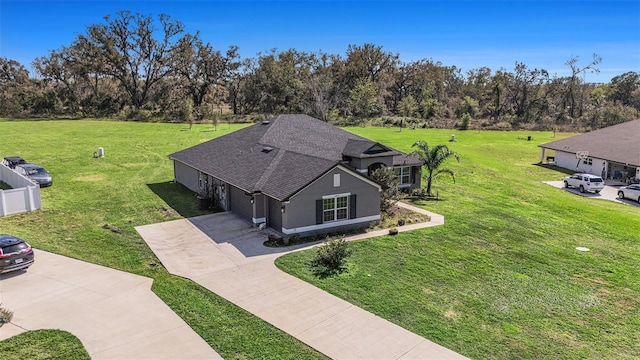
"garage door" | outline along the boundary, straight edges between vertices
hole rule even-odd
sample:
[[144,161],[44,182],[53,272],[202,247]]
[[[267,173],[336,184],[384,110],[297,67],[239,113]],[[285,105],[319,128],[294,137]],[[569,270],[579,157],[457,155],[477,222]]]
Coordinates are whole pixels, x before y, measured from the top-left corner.
[[251,197],[247,195],[241,190],[233,186],[229,186],[229,197],[230,211],[234,213],[238,216],[251,222],[253,217],[253,205],[250,201]]

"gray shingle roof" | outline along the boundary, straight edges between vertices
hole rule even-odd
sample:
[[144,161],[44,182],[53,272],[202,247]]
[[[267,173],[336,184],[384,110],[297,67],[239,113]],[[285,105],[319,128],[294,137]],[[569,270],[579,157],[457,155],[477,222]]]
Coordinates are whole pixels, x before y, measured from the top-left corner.
[[382,156],[392,156],[402,154],[401,152],[395,150],[367,139],[363,139],[349,138],[341,154],[351,157],[356,158],[365,158]]
[[539,145],[540,147],[564,152],[575,153],[578,151],[588,151],[590,157],[598,158],[630,165],[631,166],[640,166],[640,119],[615,125],[563,139]]
[[396,155],[393,158],[393,166],[420,166],[423,164],[421,160],[417,157],[413,155],[401,153],[402,154]]
[[[407,157],[403,153],[380,145],[375,142],[348,132],[322,121],[306,115],[279,115],[266,122],[256,124],[169,155],[170,159],[183,163],[249,192],[261,192],[279,200],[285,200],[317,178],[342,162],[343,154],[354,157],[366,157],[365,151],[372,148],[389,150],[375,155],[393,155],[395,165],[397,155]],[[271,151],[262,151],[268,147]]]

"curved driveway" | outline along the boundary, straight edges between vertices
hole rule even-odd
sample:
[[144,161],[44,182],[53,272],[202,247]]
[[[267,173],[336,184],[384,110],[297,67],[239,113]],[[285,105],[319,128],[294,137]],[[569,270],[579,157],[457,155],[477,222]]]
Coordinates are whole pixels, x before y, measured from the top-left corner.
[[43,329],[60,329],[70,332],[80,339],[92,359],[222,359],[214,350],[162,301],[151,290],[152,279],[81,261],[35,249],[36,262],[26,271],[18,271],[0,275],[0,304],[15,313],[12,322],[0,327],[0,341],[25,331]]
[[[136,228],[169,272],[192,280],[297,338],[333,359],[465,359],[460,355],[283,272],[274,266],[275,258],[286,252],[310,245],[293,246],[289,248],[269,248],[262,246],[267,234],[229,213],[221,213],[144,226]],[[404,230],[443,224],[444,220],[441,215],[431,214],[433,221],[423,224],[414,224],[398,228]],[[379,235],[387,231],[356,236],[360,238]]]

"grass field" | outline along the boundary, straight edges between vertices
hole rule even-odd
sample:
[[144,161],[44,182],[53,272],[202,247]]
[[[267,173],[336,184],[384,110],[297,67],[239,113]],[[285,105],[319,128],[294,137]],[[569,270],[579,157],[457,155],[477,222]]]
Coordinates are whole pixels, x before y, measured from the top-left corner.
[[[461,163],[453,161],[446,165],[456,171],[456,182],[444,178],[434,184],[442,200],[416,203],[424,208],[445,215],[444,226],[352,243],[355,254],[349,259],[348,272],[334,278],[318,279],[313,276],[306,265],[313,254],[312,250],[289,254],[276,260],[279,267],[350,302],[451,349],[476,359],[640,359],[640,209],[624,204],[584,198],[543,184],[542,180],[560,180],[565,174],[536,164],[540,158],[538,144],[554,140],[551,133],[456,131],[457,143],[448,143],[452,130],[403,130],[372,128],[349,128],[353,132],[408,152],[414,140],[424,140],[430,144],[446,143],[461,155]],[[533,141],[518,140],[518,136],[533,135]],[[592,250],[586,253],[574,250],[580,245]]]
[[38,330],[23,333],[8,339],[0,342],[0,353],[2,360],[22,360],[26,359],[33,360],[91,360],[89,355],[78,338],[68,332],[57,330]]
[[[172,184],[173,168],[166,155],[236,129],[244,125],[219,125],[216,132],[211,125],[195,125],[190,132],[188,125],[98,121],[1,121],[0,126],[0,156],[17,155],[46,168],[52,174],[54,185],[42,190],[43,211],[0,218],[0,232],[13,234],[25,239],[36,248],[154,278],[153,291],[159,296],[218,352],[227,359],[317,359],[325,357],[294,338],[190,281],[168,274],[135,230],[135,226],[165,221],[200,214],[192,194],[180,185]],[[98,147],[104,147],[105,158],[92,158]],[[0,360],[9,354],[2,352],[0,346]]]
[[[446,217],[445,226],[352,243],[355,253],[349,263],[349,271],[337,277],[320,280],[311,277],[305,264],[313,252],[294,253],[278,260],[279,266],[351,302],[464,355],[480,359],[602,358],[619,359],[640,357],[640,262],[640,209],[616,203],[583,198],[541,183],[545,180],[560,180],[564,174],[535,164],[540,156],[537,144],[553,140],[551,133],[455,131],[458,142],[448,143],[452,130],[405,130],[374,128],[349,128],[354,132],[408,152],[414,140],[424,140],[431,144],[446,143],[461,155],[462,162],[449,164],[456,172],[456,182],[444,179],[433,184],[442,201],[417,204]],[[18,155],[45,167],[53,174],[54,186],[42,190],[44,211],[0,218],[0,232],[12,233],[28,240],[34,247],[153,278],[153,290],[223,357],[246,359],[315,359],[324,357],[302,343],[190,281],[169,275],[136,232],[135,226],[200,214],[191,194],[172,181],[172,165],[166,156],[173,152],[234,130],[242,125],[221,125],[216,132],[210,125],[195,125],[190,132],[187,125],[96,121],[4,121],[0,123],[0,156]],[[99,146],[105,149],[105,158],[95,160],[92,155]],[[575,251],[577,245],[592,248],[587,254]],[[518,140],[518,136],[533,135],[533,141]]]

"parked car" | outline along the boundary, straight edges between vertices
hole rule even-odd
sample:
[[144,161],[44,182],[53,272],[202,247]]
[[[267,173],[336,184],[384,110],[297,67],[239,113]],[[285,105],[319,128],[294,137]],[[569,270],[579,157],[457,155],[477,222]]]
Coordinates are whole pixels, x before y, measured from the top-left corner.
[[5,165],[10,168],[13,169],[18,165],[23,164],[27,164],[27,162],[22,158],[18,156],[8,156],[10,157],[5,157],[2,162],[3,165]]
[[640,203],[640,184],[631,184],[633,185],[624,186],[618,189],[618,197],[622,199],[629,199],[637,201]]
[[21,165],[17,165],[15,169],[18,173],[29,178],[37,183],[42,187],[51,186],[52,184],[52,178],[49,172],[48,172],[42,167],[38,165],[34,164],[23,164]]
[[602,178],[598,176],[589,174],[583,174],[579,173],[568,176],[564,178],[564,184],[565,188],[573,187],[578,188],[581,193],[583,193],[586,191],[592,191],[598,194],[604,187],[604,182]]
[[34,253],[32,247],[23,240],[14,236],[5,234],[0,234],[0,273],[2,273],[24,269],[26,269],[34,263]]

